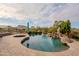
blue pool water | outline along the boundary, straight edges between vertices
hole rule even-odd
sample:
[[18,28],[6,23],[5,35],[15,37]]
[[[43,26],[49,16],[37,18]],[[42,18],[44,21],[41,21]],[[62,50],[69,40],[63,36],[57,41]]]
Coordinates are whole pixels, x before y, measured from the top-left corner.
[[29,47],[29,48],[42,51],[50,52],[54,51],[52,52],[62,51],[68,48],[68,46],[63,45],[61,41],[59,40],[61,39],[52,38],[45,35],[38,35],[34,36],[30,36],[29,40],[27,40],[22,44],[27,47],[27,43]]

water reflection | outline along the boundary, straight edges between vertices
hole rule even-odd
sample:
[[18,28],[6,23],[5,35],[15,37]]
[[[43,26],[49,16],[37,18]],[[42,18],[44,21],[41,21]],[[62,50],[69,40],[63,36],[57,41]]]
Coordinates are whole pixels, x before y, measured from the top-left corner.
[[24,42],[23,45],[24,45],[28,48],[31,48],[37,50],[50,52],[53,51],[53,52],[60,51],[61,51],[68,48],[67,46],[63,45],[61,41],[59,40],[61,39],[51,38],[46,35],[36,35],[34,36],[30,36],[30,39]]

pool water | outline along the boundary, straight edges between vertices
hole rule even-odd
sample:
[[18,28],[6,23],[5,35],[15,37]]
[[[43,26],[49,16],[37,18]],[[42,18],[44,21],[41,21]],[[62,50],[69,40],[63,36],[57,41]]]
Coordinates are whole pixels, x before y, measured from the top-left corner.
[[30,36],[29,40],[27,40],[22,44],[25,46],[29,48],[42,51],[51,52],[55,52],[62,51],[68,49],[68,46],[63,45],[61,41],[59,40],[61,39],[53,38],[49,37],[45,35],[38,35],[34,36]]

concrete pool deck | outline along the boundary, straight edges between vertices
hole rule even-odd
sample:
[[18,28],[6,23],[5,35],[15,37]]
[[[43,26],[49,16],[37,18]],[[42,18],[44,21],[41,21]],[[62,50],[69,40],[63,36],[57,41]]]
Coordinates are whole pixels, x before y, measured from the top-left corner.
[[[79,48],[79,42],[77,41],[72,42],[74,43],[69,43],[67,44],[71,47],[69,49],[59,52],[46,52],[34,50],[27,48],[21,44],[21,41],[24,40],[22,39],[26,37],[14,37],[14,35],[8,35],[10,36],[5,36],[2,38],[0,38],[0,56],[79,56],[79,50],[78,52]],[[27,36],[27,35],[26,34],[26,36]]]

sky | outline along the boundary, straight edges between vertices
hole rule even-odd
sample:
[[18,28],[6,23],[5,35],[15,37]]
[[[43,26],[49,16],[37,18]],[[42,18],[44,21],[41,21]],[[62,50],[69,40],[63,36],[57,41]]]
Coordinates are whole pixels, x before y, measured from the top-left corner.
[[61,20],[65,20],[69,19],[71,22],[72,27],[79,28],[79,4],[77,3],[0,3],[0,25],[8,25],[12,26],[23,25],[27,26],[27,22],[29,22],[30,26],[37,26],[44,27],[48,27],[52,26],[55,20],[59,20],[57,21]]

